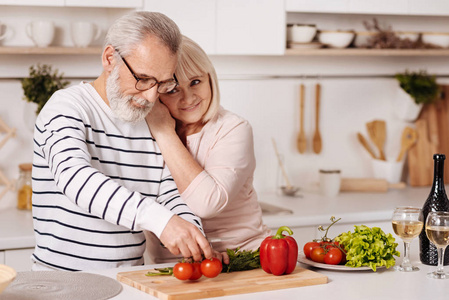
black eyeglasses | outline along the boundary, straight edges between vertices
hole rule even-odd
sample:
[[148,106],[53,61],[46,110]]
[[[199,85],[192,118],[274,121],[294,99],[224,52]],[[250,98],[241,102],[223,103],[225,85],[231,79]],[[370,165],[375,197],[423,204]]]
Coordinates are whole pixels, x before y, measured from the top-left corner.
[[174,78],[164,81],[159,82],[155,78],[151,77],[147,78],[141,78],[137,77],[125,59],[125,58],[120,55],[121,54],[116,50],[118,54],[131,73],[132,75],[136,80],[135,88],[140,91],[145,91],[150,89],[157,85],[157,89],[158,93],[162,94],[167,93],[173,90],[178,84],[177,78],[176,77],[174,73],[173,76]]

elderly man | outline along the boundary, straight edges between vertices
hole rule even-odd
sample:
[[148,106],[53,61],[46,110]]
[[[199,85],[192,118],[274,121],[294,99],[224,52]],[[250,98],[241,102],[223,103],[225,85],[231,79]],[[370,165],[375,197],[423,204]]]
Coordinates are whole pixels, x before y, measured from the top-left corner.
[[36,241],[36,247],[32,257],[34,270],[56,269],[69,271],[110,268],[143,264],[143,254],[145,247],[144,229],[153,232],[173,254],[200,260],[202,254],[207,258],[212,257],[212,250],[202,231],[201,222],[182,201],[155,141],[152,137],[144,119],[161,93],[167,93],[178,85],[174,75],[181,35],[175,23],[161,13],[137,12],[125,16],[116,21],[108,31],[102,56],[103,73],[93,82],[78,85],[56,92],[41,111],[36,122],[34,139],[33,182],[33,213]]

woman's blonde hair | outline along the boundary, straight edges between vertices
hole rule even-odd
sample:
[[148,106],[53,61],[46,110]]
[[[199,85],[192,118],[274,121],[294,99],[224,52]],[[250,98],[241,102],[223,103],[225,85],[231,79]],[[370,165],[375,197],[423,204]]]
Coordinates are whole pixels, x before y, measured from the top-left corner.
[[196,42],[185,36],[182,36],[181,49],[179,56],[178,64],[175,73],[178,80],[185,81],[195,76],[199,76],[204,74],[208,74],[212,95],[209,107],[202,120],[205,123],[212,119],[218,112],[220,105],[220,98],[218,84],[218,80],[215,69],[207,54],[204,51]]

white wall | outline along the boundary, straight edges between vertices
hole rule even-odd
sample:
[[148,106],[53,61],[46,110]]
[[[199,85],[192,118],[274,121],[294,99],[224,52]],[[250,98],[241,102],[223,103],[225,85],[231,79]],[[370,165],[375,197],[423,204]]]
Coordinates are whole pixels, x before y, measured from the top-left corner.
[[[447,57],[366,57],[239,56],[211,56],[220,79],[223,106],[250,120],[254,130],[257,165],[254,184],[259,192],[275,191],[279,171],[271,141],[272,136],[276,139],[279,150],[283,155],[288,174],[293,183],[305,189],[312,189],[316,186],[319,168],[341,167],[344,177],[373,177],[370,158],[357,141],[355,132],[360,131],[366,135],[365,123],[374,119],[383,119],[387,121],[387,155],[397,156],[401,131],[405,124],[395,119],[390,108],[398,87],[392,75],[408,68],[412,70],[426,69],[433,74],[448,75]],[[0,55],[0,117],[8,124],[17,129],[17,136],[0,149],[0,167],[9,178],[18,178],[18,163],[30,161],[32,157],[32,134],[25,123],[24,116],[26,104],[18,78],[27,76],[29,65],[39,63],[50,63],[75,82],[97,76],[101,71],[100,58],[95,55]],[[80,11],[73,10],[33,8],[1,7],[0,15],[3,21],[25,24],[28,15],[33,17],[58,15],[58,26],[65,29],[59,33],[64,34],[70,21],[80,16]],[[314,154],[310,148],[314,129],[314,85],[318,80],[322,88],[320,126],[323,143],[322,154]],[[308,146],[306,154],[299,154],[295,147],[299,124],[298,86],[302,81],[306,86],[305,115],[305,128]],[[412,26],[417,19],[424,28],[445,31],[448,21],[439,17],[433,18],[398,17],[398,23],[402,29]],[[288,19],[295,22],[303,20],[308,23],[315,21],[321,26],[333,24],[339,15],[297,14],[289,15]],[[99,14],[97,19],[100,24],[106,24],[117,15],[117,11],[112,10],[105,14]],[[0,208],[15,205],[15,193],[9,192],[0,202]],[[15,44],[6,40],[4,45],[31,45],[31,41],[22,34]],[[360,24],[361,16],[339,16],[347,24]],[[70,41],[66,35],[60,37],[62,44],[70,46]],[[92,9],[85,17],[92,18],[100,10]],[[439,83],[448,83],[448,77],[439,78]],[[390,16],[387,21],[397,20]]]

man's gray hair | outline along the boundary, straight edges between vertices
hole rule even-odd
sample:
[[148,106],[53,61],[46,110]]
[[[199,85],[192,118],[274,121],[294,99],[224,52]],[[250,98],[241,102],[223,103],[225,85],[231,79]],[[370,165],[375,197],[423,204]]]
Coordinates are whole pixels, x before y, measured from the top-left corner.
[[149,35],[157,36],[165,46],[166,45],[173,54],[177,54],[182,40],[182,36],[178,27],[175,22],[163,14],[155,12],[148,12],[140,11],[128,14],[116,20],[109,29],[106,36],[104,46],[105,47],[109,45],[113,46],[118,52],[124,56],[129,55],[135,46],[144,40]]

